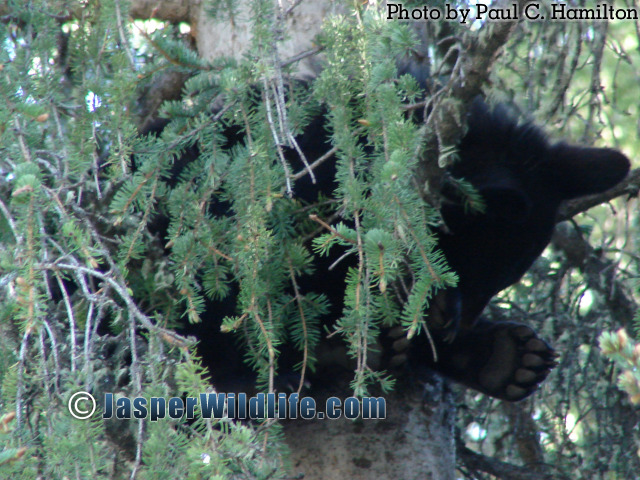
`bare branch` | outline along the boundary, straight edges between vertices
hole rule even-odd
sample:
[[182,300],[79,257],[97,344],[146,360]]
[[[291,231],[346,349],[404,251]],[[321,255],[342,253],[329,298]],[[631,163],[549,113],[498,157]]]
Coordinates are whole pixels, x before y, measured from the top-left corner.
[[580,233],[578,229],[573,226],[567,221],[556,226],[552,242],[553,247],[563,252],[572,266],[579,268],[585,277],[588,287],[602,294],[609,309],[616,320],[625,325],[630,324],[637,309],[637,305],[628,291],[616,275],[617,269],[615,263],[597,252]]
[[[504,46],[518,25],[518,20],[486,23],[479,35],[470,33],[462,40],[463,44],[448,84],[432,96],[432,108],[425,122],[427,127],[425,131],[426,138],[422,160],[418,174],[420,185],[430,184],[431,188],[424,192],[431,204],[438,205],[438,199],[429,192],[439,191],[443,165],[438,165],[439,154],[445,147],[457,145],[463,134],[464,122],[461,121],[468,106],[473,98],[479,94],[483,85],[487,83],[493,66],[503,50]],[[516,2],[519,10],[527,3],[523,0]],[[456,98],[455,102],[449,99]]]
[[551,475],[542,475],[538,472],[527,467],[518,466],[497,460],[495,458],[486,456],[473,451],[460,442],[458,446],[458,454],[461,461],[465,467],[473,472],[484,472],[504,480],[557,480],[558,477]]
[[634,169],[629,174],[626,179],[607,191],[597,194],[587,196],[572,200],[564,203],[559,212],[558,218],[560,221],[569,219],[578,214],[588,210],[593,207],[609,201],[615,198],[628,194],[632,196],[637,196],[640,189],[640,169]]

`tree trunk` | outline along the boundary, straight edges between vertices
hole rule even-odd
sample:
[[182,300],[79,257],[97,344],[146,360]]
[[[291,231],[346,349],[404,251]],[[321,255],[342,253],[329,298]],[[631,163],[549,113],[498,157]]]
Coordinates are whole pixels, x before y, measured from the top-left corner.
[[387,414],[386,419],[352,421],[342,418],[335,420],[288,420],[284,425],[286,443],[290,450],[290,476],[307,480],[328,480],[349,478],[356,480],[366,480],[374,478],[382,480],[406,479],[453,480],[456,461],[454,437],[455,410],[450,394],[442,395],[442,382],[438,382],[430,396],[435,394],[433,401],[424,401],[424,389],[417,387],[405,389],[386,396]]

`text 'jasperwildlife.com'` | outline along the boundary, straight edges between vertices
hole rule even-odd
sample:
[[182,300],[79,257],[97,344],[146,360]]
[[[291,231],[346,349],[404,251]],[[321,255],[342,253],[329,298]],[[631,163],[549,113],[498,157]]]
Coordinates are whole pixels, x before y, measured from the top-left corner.
[[[104,395],[102,419],[148,419],[152,421],[167,419],[179,420],[183,419],[192,420],[200,416],[207,419],[263,420],[270,419],[337,419],[341,417],[349,419],[386,419],[386,399],[382,397],[350,397],[343,399],[331,397],[324,402],[324,409],[319,409],[319,403],[312,397],[302,397],[297,393],[259,393],[253,396],[242,393],[202,393],[195,397],[135,397],[117,396],[110,392]],[[68,400],[68,409],[72,416],[79,419],[86,419],[92,417],[98,407],[94,396],[87,392],[77,392]]]

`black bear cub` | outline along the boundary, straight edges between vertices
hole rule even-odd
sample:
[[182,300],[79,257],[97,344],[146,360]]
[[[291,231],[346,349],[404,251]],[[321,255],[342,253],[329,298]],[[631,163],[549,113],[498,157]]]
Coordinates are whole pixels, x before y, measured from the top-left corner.
[[[491,396],[511,401],[521,400],[531,394],[545,378],[555,363],[553,349],[528,326],[511,322],[490,322],[480,314],[494,295],[518,281],[550,242],[561,202],[566,200],[607,190],[626,178],[630,165],[628,159],[618,151],[605,148],[589,148],[559,143],[549,143],[540,129],[530,124],[519,124],[501,106],[491,110],[481,99],[475,99],[469,114],[468,130],[459,147],[460,160],[448,169],[447,175],[468,181],[482,197],[485,205],[484,213],[466,211],[452,181],[443,181],[441,214],[446,225],[439,234],[439,244],[450,266],[459,276],[458,287],[442,292],[431,309],[432,317],[443,319],[442,325],[435,328],[437,360],[429,366],[446,376]],[[420,355],[422,361],[434,357],[428,347],[418,342],[412,349],[412,356]]]
[[[435,346],[437,360],[424,334],[412,340],[409,351],[396,356],[395,360],[410,355],[410,366],[426,366],[454,380],[494,397],[511,401],[521,400],[534,392],[555,364],[555,354],[552,348],[528,326],[512,322],[491,322],[482,316],[482,312],[492,297],[520,279],[549,243],[560,205],[564,200],[605,191],[624,179],[629,169],[629,160],[619,151],[549,143],[540,129],[530,124],[520,124],[502,107],[490,108],[479,97],[472,104],[468,118],[468,129],[459,146],[459,160],[447,169],[441,192],[441,214],[444,224],[439,233],[438,243],[452,269],[459,275],[458,286],[440,292],[427,314],[427,321]],[[241,358],[227,339],[221,340],[219,322],[224,314],[234,314],[235,301],[223,300],[212,309],[218,321],[190,327],[186,332],[197,335],[201,342],[205,363],[224,377],[230,363],[228,349]],[[315,290],[320,284],[324,293],[334,304],[330,317],[338,316],[344,292],[345,262],[333,270],[328,268],[336,258],[317,259],[316,275],[300,277],[302,290]],[[329,196],[334,188],[335,164],[328,160],[314,171],[320,183],[313,185],[306,176],[295,183],[296,196],[306,204],[314,204],[319,192]],[[324,116],[317,116],[296,140],[312,161],[327,150],[328,138],[324,133]],[[452,177],[464,180],[471,184],[482,198],[485,208],[483,213],[468,211]],[[227,136],[230,145],[243,140],[243,136],[232,130]],[[195,152],[188,152],[187,159],[178,163],[175,169],[181,168]],[[295,161],[298,153],[288,152]],[[395,343],[406,347],[405,340]],[[232,377],[240,376],[233,370]]]

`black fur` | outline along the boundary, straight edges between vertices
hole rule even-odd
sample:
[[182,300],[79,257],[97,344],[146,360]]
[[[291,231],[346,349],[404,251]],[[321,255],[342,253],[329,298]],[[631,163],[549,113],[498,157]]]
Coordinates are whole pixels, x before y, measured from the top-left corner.
[[[459,286],[441,292],[429,310],[427,322],[435,341],[437,361],[433,361],[432,347],[424,337],[412,340],[409,355],[412,363],[424,364],[450,378],[494,397],[515,401],[530,395],[545,378],[555,363],[553,349],[528,326],[510,322],[490,322],[480,314],[494,295],[518,281],[550,242],[560,204],[565,200],[606,190],[620,182],[629,172],[629,160],[618,151],[550,143],[540,129],[531,124],[520,124],[502,107],[491,109],[480,99],[476,99],[470,109],[467,132],[459,146],[459,161],[449,168],[445,177],[463,179],[470,183],[484,200],[485,213],[467,211],[453,181],[443,181],[441,212],[445,225],[439,233],[439,244],[450,266],[459,276]],[[195,333],[201,341],[201,355],[213,371],[229,371],[228,337],[220,338],[221,308],[228,314],[233,314],[235,300],[225,300],[223,306],[213,306],[206,311],[216,312],[216,321],[188,328],[186,333]],[[301,289],[325,292],[333,304],[329,317],[339,317],[344,293],[345,261],[340,268],[328,271],[333,259],[319,259],[315,276],[300,279]],[[333,162],[329,159],[315,173],[318,183],[312,184],[307,175],[295,183],[296,198],[307,203],[314,203],[319,191],[329,197],[335,187]],[[330,148],[325,132],[323,116],[317,116],[297,140],[311,163]],[[228,134],[229,142],[242,141],[235,131]],[[289,151],[292,164],[297,161],[297,153]],[[221,345],[213,350],[207,346]],[[240,355],[234,355],[240,365]]]
[[[491,110],[481,99],[475,99],[469,115],[468,130],[459,147],[460,160],[449,169],[448,175],[468,181],[483,198],[486,209],[484,213],[466,211],[452,182],[444,182],[441,213],[446,226],[439,235],[439,244],[449,264],[460,275],[457,288],[445,291],[446,301],[441,298],[431,310],[435,317],[445,319],[446,326],[435,332],[438,361],[431,366],[445,375],[492,396],[509,400],[519,400],[531,394],[554,365],[554,351],[528,327],[510,323],[492,323],[479,316],[492,297],[521,278],[550,241],[561,202],[577,197],[605,191],[624,179],[629,169],[629,160],[616,150],[549,143],[540,129],[530,124],[519,125],[501,106]],[[419,355],[427,358],[432,355],[422,347]]]

